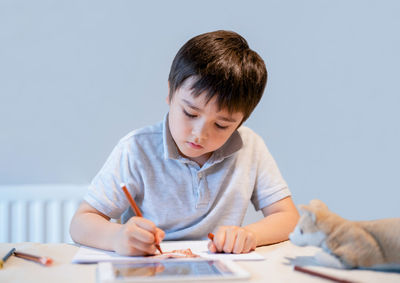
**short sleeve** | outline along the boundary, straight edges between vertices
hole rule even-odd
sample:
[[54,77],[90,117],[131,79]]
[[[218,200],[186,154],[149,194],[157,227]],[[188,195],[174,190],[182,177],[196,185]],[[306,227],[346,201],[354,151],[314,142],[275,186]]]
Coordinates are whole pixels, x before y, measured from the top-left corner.
[[129,204],[120,186],[121,183],[125,183],[132,196],[135,197],[138,193],[140,185],[138,183],[133,173],[134,169],[132,152],[130,144],[127,139],[123,139],[116,146],[101,169],[92,181],[84,198],[85,201],[102,213],[112,218],[119,218],[122,213],[128,208]]
[[257,154],[253,157],[257,160],[257,173],[255,187],[251,199],[256,210],[259,210],[272,204],[275,202],[291,195],[291,193],[285,181],[282,176],[278,167],[275,161],[261,137],[257,136],[256,135],[254,145],[254,152]]

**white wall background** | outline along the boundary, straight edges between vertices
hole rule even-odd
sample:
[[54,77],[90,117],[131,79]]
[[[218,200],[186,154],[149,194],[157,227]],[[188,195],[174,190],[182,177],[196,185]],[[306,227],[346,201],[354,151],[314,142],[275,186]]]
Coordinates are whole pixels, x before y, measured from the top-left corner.
[[314,198],[320,198],[342,216],[352,219],[367,219],[399,216],[400,183],[398,179],[400,154],[400,88],[399,84],[400,70],[400,2],[383,0],[369,1],[360,0],[246,1],[88,1],[0,0],[0,185],[39,184],[87,184],[93,178],[119,139],[131,130],[161,120],[166,112],[167,78],[171,62],[181,45],[196,34],[221,29],[233,30],[246,37],[251,47],[265,59],[270,74],[264,98],[247,124],[265,139],[292,191],[295,204],[305,203]]

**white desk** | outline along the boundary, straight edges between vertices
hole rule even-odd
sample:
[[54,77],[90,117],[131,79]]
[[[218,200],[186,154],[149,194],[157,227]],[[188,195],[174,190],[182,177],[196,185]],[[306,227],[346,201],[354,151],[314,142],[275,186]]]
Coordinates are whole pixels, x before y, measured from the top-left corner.
[[[82,282],[87,283],[96,282],[95,272],[96,264],[72,264],[71,260],[78,249],[77,246],[66,244],[50,244],[28,243],[13,244],[5,243],[0,243],[0,257],[4,255],[14,246],[18,251],[52,257],[55,263],[50,267],[44,267],[38,264],[18,258],[13,256],[4,264],[4,268],[0,270],[0,282],[4,283],[21,282],[37,282],[39,283],[54,282],[58,283],[69,282],[77,283]],[[288,242],[284,242],[279,244],[257,248],[257,252],[262,254],[266,257],[266,261],[242,261],[238,262],[241,266],[251,273],[251,279],[243,282],[257,282],[261,283],[286,282],[305,282],[309,283],[316,282],[330,282],[330,281],[298,272],[293,270],[291,263],[302,265],[313,263],[311,256],[318,250],[315,248],[305,248],[297,247]],[[309,265],[308,267],[327,274],[358,282],[395,282],[400,283],[400,273],[377,272],[362,270],[341,270],[331,269]]]

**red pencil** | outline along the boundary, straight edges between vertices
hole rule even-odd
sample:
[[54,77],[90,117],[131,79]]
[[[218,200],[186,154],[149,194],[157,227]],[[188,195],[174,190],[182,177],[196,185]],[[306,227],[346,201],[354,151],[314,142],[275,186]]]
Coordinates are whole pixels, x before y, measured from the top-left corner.
[[350,281],[345,279],[338,278],[333,276],[321,273],[316,271],[310,270],[310,269],[295,265],[294,268],[294,270],[299,271],[304,273],[322,278],[333,281],[341,283],[355,283],[354,281]]
[[[141,212],[136,203],[127,189],[125,184],[123,183],[120,184],[120,185],[126,196],[131,206],[135,213],[138,217],[143,217],[142,213]],[[159,244],[155,244],[156,247],[160,252],[162,255],[163,253]]]

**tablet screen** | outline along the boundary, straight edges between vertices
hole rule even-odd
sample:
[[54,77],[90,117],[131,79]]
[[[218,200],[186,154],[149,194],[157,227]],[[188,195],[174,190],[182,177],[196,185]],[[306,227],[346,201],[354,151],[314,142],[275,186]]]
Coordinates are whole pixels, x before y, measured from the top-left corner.
[[169,261],[146,263],[113,264],[116,278],[119,279],[135,277],[207,277],[232,275],[232,272],[224,265],[220,262],[211,260],[206,260],[202,261]]

